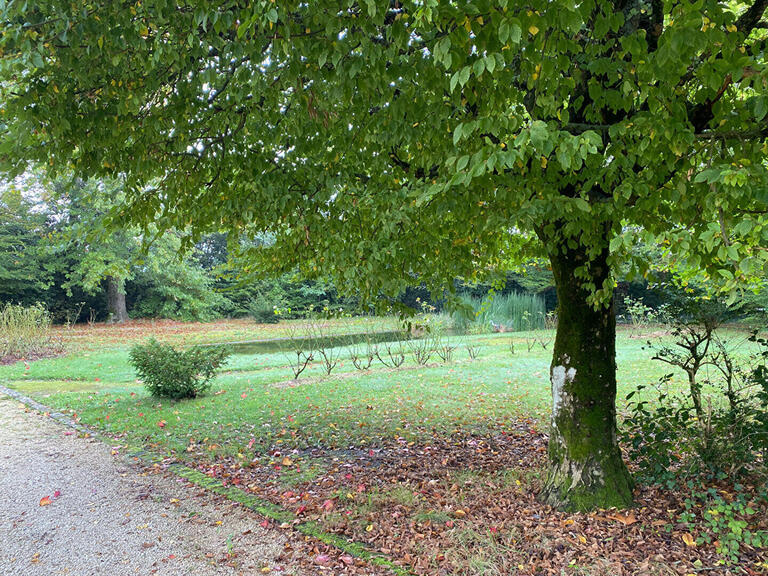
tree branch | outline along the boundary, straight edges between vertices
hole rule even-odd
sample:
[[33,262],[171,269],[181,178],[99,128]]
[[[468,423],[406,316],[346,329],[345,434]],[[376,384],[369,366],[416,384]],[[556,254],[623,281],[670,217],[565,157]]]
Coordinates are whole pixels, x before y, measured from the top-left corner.
[[695,138],[702,140],[725,140],[734,139],[747,140],[762,137],[768,137],[768,124],[762,127],[749,130],[714,131],[709,132],[697,133]]
[[768,7],[768,0],[755,0],[751,7],[738,18],[735,24],[738,30],[743,33],[748,34],[759,24],[762,17]]

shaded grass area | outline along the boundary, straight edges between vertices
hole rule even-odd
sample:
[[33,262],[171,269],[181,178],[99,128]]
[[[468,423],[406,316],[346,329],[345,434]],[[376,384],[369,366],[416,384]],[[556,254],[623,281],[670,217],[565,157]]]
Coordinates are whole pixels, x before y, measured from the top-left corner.
[[[151,398],[138,383],[128,360],[128,346],[82,351],[62,357],[0,367],[0,377],[24,393],[46,396],[46,402],[60,409],[76,411],[84,423],[174,452],[186,452],[189,445],[206,445],[210,456],[240,454],[244,458],[276,448],[305,450],[312,447],[335,448],[375,446],[390,438],[420,439],[464,429],[480,433],[498,429],[522,415],[538,418],[547,415],[551,401],[548,379],[551,350],[538,344],[527,350],[534,337],[550,342],[554,335],[542,331],[453,338],[457,347],[453,363],[418,366],[411,359],[398,371],[375,364],[371,371],[355,371],[346,348],[341,349],[341,364],[330,377],[324,377],[320,365],[312,365],[298,381],[293,381],[282,353],[233,356],[207,396],[178,402]],[[638,383],[653,383],[668,371],[667,367],[652,361],[642,339],[621,335],[618,344],[619,407],[627,393]],[[479,359],[472,361],[463,348],[468,342],[480,348]],[[684,378],[678,373],[672,385],[684,385]]]
[[[419,439],[436,433],[448,434],[457,429],[471,429],[478,433],[500,427],[522,414],[538,417],[546,414],[550,404],[548,373],[551,351],[537,344],[529,353],[527,340],[534,334],[517,333],[456,338],[455,362],[418,367],[410,360],[402,370],[390,370],[380,365],[366,372],[357,372],[349,361],[347,349],[342,349],[342,360],[336,372],[323,379],[320,365],[312,366],[299,381],[292,381],[282,353],[234,356],[216,381],[210,394],[199,399],[176,402],[151,398],[135,380],[126,347],[84,352],[31,363],[28,369],[22,363],[0,368],[0,376],[22,391],[48,397],[46,401],[57,408],[75,410],[83,422],[138,441],[147,441],[170,451],[186,450],[189,444],[205,443],[211,454],[240,454],[265,452],[275,448],[306,449],[319,446],[332,450],[349,446],[374,446],[389,438]],[[620,399],[637,381],[655,381],[665,372],[664,367],[651,362],[641,340],[621,336],[619,346]],[[462,347],[467,342],[480,346],[480,357],[472,362]],[[510,342],[514,342],[515,354],[510,353]]]

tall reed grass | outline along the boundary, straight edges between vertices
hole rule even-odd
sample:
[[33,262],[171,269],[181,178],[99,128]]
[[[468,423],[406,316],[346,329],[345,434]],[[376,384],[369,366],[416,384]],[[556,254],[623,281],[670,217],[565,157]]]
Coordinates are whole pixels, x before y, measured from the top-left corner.
[[0,307],[0,359],[26,358],[43,354],[54,348],[54,343],[51,330],[52,320],[49,312],[43,304],[38,303],[31,306],[25,306],[8,303]]
[[492,294],[481,299],[468,296],[462,296],[462,308],[453,313],[454,327],[457,331],[475,332],[518,331],[540,329],[545,328],[546,314],[546,307],[543,298],[534,294],[523,294],[513,292],[506,294]]

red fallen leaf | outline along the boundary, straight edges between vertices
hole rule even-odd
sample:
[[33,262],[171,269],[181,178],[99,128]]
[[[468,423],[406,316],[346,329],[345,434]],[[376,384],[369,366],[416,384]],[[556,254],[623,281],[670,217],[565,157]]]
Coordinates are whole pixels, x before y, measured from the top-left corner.
[[265,529],[269,527],[269,521],[266,519],[260,523],[260,526]]
[[143,412],[139,412],[138,415],[139,417],[143,417],[144,415],[144,413]]
[[331,559],[330,558],[327,554],[321,554],[315,557],[315,562],[319,564],[324,565],[329,563]]
[[46,506],[51,504],[51,500],[49,496],[45,496],[40,500],[39,505],[42,506]]
[[165,420],[161,420],[157,425],[161,428],[164,428],[166,426],[166,422]]
[[364,492],[365,490],[366,489],[364,484],[359,484],[357,488],[357,492],[360,493]]
[[306,507],[305,505],[301,505],[296,511],[297,516],[298,515],[301,514],[306,511]]
[[241,396],[242,400],[243,399],[247,398],[247,393],[242,393]]
[[346,473],[345,475],[345,479],[347,480],[351,480],[353,477],[351,473]]
[[349,565],[353,565],[354,561],[353,557],[349,555],[344,555],[340,557],[340,559],[344,564]]
[[454,526],[454,522],[451,520],[449,520],[445,522],[446,527],[451,528]]
[[333,501],[329,499],[324,501],[321,507],[327,512],[332,511],[335,505]]
[[61,493],[59,490],[55,490],[53,494],[53,497],[56,498],[60,497]]
[[255,442],[255,438],[251,438],[247,446],[248,449],[250,450],[253,446]]

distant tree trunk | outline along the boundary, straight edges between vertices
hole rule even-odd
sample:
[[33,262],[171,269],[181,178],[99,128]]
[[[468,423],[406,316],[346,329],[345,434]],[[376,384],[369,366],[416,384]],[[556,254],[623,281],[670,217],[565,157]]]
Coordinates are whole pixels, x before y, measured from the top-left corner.
[[123,281],[110,275],[107,279],[107,308],[110,322],[122,323],[129,319],[126,306],[126,296],[124,290]]
[[610,277],[606,251],[590,264],[588,280],[577,274],[577,270],[589,261],[584,248],[555,246],[550,256],[558,298],[558,323],[550,374],[553,400],[549,446],[549,471],[546,483],[540,497],[542,501],[557,507],[572,510],[616,507],[623,508],[632,504],[632,480],[622,459],[617,440],[616,410],[615,317],[612,300],[596,308],[587,302],[590,291],[586,284],[591,283],[599,290]]

